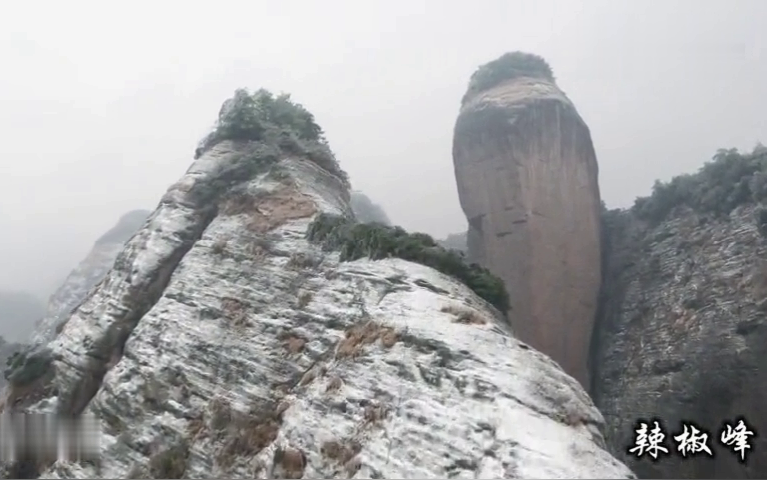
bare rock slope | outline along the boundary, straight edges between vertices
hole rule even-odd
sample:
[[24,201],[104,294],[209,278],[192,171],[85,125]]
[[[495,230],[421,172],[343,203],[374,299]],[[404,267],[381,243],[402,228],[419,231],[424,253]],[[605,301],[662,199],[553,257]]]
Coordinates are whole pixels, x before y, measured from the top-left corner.
[[469,223],[468,254],[470,259],[488,267],[505,281],[511,298],[509,317],[519,338],[551,357],[584,385],[588,384],[587,356],[600,285],[600,199],[597,181],[598,168],[589,130],[571,102],[557,86],[549,67],[539,56],[513,52],[481,67],[472,78],[455,126],[453,157],[461,205]]
[[39,462],[43,478],[617,478],[633,478],[633,474],[604,450],[600,414],[579,384],[545,356],[513,338],[496,312],[464,285],[427,267],[398,259],[339,261],[339,254],[307,240],[307,229],[319,213],[350,215],[349,194],[343,180],[300,155],[279,153],[260,142],[239,144],[224,139],[203,151],[185,175],[170,188],[146,223],[121,251],[110,273],[68,319],[60,334],[40,353],[29,354],[48,366],[24,385],[13,384],[6,393],[4,408],[27,412],[91,413],[103,422],[100,465]]
[[144,210],[134,210],[123,215],[114,227],[97,240],[89,253],[67,277],[63,283],[49,299],[45,315],[38,322],[33,332],[31,340],[32,344],[41,344],[51,340],[55,337],[57,327],[86,296],[90,290],[100,282],[112,267],[115,259],[124,247],[125,242],[139,229],[151,212]]
[[[606,419],[605,435],[612,452],[624,459],[641,478],[763,478],[767,476],[767,417],[764,406],[767,401],[767,247],[767,211],[761,203],[767,200],[767,151],[744,154],[726,150],[698,174],[682,176],[656,188],[654,194],[629,211],[611,211],[606,214],[605,243],[605,283],[602,306],[594,339],[592,396]],[[666,433],[665,446],[673,453],[658,460],[626,454],[635,437],[636,420],[660,418]],[[683,432],[683,423],[691,423],[706,432],[715,461],[705,454],[683,457],[676,454],[676,443],[670,438]],[[740,416],[757,436],[749,437],[745,463],[720,441],[724,421],[734,426]]]

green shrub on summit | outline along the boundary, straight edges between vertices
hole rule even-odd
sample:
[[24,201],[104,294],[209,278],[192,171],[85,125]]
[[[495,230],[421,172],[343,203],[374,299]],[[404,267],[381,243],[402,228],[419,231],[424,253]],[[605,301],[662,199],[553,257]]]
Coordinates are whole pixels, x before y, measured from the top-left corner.
[[292,101],[289,94],[282,94],[276,97],[269,91],[261,89],[252,94],[244,89],[238,89],[232,98],[224,102],[220,110],[217,122],[212,132],[202,140],[195,153],[196,159],[219,142],[226,140],[259,142],[271,146],[277,147],[282,154],[304,156],[324,169],[337,176],[348,186],[348,176],[340,167],[324,136],[322,129],[315,121],[313,115],[301,105]]
[[326,214],[321,214],[311,224],[307,233],[309,240],[321,243],[328,249],[340,251],[340,261],[349,261],[365,257],[375,260],[390,257],[395,257],[429,266],[464,283],[479,296],[495,307],[505,316],[509,308],[509,297],[502,280],[477,264],[467,264],[462,253],[439,246],[432,237],[423,233],[409,233],[400,227],[392,227],[376,223],[368,224],[356,223],[344,217]]
[[480,66],[471,77],[467,91],[462,100],[464,104],[471,96],[494,87],[505,81],[521,77],[539,78],[554,81],[553,71],[547,62],[540,56],[533,54],[515,51],[503,55],[497,59]]
[[727,215],[736,207],[749,202],[757,202],[767,199],[767,148],[759,144],[751,153],[741,153],[736,149],[722,149],[696,173],[676,176],[666,183],[656,180],[650,196],[637,198],[632,210],[638,217],[656,223],[664,220],[675,207],[685,205],[700,213],[708,213],[717,216]]

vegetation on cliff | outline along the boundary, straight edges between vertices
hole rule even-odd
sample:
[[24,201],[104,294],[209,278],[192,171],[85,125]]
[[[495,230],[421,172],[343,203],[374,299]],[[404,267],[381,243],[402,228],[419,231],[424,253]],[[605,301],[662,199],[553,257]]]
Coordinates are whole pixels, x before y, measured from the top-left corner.
[[325,138],[321,127],[316,123],[312,114],[301,105],[292,101],[289,94],[274,95],[263,88],[251,94],[245,89],[238,89],[232,98],[224,102],[220,110],[217,122],[212,132],[202,140],[195,153],[196,159],[219,142],[226,140],[259,142],[271,146],[276,146],[282,155],[299,155],[305,157],[339,178],[348,186],[348,176],[340,167]]
[[5,378],[11,385],[22,386],[30,384],[47,373],[53,360],[50,350],[46,349],[35,351],[29,348],[15,352],[6,359],[6,368],[3,373]]
[[554,81],[553,71],[547,62],[539,55],[516,51],[507,53],[498,58],[479,67],[471,77],[467,91],[462,100],[462,104],[476,94],[494,87],[505,81],[521,77],[539,78]]
[[365,257],[375,260],[390,257],[396,257],[428,266],[459,280],[505,315],[509,307],[509,297],[502,280],[477,264],[468,264],[460,252],[443,248],[437,244],[433,238],[424,233],[409,233],[400,227],[392,227],[374,223],[370,224],[357,223],[345,217],[321,213],[311,224],[307,233],[309,240],[322,243],[327,249],[340,251],[340,261],[349,261]]
[[722,149],[696,173],[676,176],[666,183],[656,180],[650,196],[637,198],[631,210],[640,218],[656,223],[665,219],[674,208],[684,205],[699,213],[706,213],[721,216],[729,214],[733,209],[745,203],[762,201],[767,198],[767,147],[759,145],[750,153],[741,153],[736,149]]

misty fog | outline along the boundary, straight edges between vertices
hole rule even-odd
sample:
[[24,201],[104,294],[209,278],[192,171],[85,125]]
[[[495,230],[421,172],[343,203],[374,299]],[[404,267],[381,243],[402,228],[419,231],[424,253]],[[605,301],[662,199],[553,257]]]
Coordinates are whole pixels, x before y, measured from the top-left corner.
[[279,2],[260,0],[208,3],[136,1],[120,5],[92,0],[50,1],[8,3],[0,20],[0,104],[3,156],[0,180],[0,290],[30,292],[43,300],[123,213],[137,209],[153,209],[163,193],[189,166],[198,140],[210,130],[222,102],[238,87],[288,92],[314,114],[353,185],[383,207],[393,223],[440,237],[466,229],[457,195],[451,155],[453,127],[468,79],[476,67],[510,50],[524,50],[541,55],[551,64],[561,88],[567,93],[590,128],[598,156],[602,197],[609,206],[630,206],[636,196],[648,194],[653,180],[695,170],[721,147],[752,148],[767,132],[767,46],[763,23],[767,15],[765,0],[711,1],[546,1],[482,0],[475,2],[426,0],[364,1],[341,0]]

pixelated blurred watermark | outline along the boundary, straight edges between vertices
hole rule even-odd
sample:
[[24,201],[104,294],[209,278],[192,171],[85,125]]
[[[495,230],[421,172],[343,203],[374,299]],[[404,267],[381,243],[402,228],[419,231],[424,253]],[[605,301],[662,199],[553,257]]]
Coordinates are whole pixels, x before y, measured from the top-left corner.
[[735,422],[724,421],[718,437],[712,437],[711,433],[693,422],[681,422],[681,429],[677,432],[667,433],[661,420],[655,419],[648,421],[638,420],[635,427],[633,443],[627,449],[628,453],[638,458],[647,456],[651,461],[656,461],[665,455],[675,454],[687,459],[696,455],[714,457],[714,451],[712,447],[713,438],[717,439],[720,445],[728,449],[737,456],[740,463],[745,463],[748,451],[752,448],[750,437],[757,437],[756,431],[742,418],[738,418]]
[[77,418],[63,418],[55,415],[43,414],[15,414],[3,412],[0,416],[0,462],[13,462],[25,459],[43,459],[78,462],[83,461],[96,461],[99,455],[101,430],[99,421],[92,415],[85,414]]

